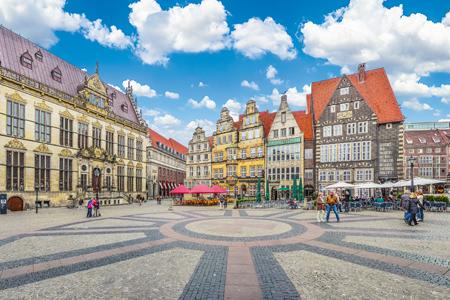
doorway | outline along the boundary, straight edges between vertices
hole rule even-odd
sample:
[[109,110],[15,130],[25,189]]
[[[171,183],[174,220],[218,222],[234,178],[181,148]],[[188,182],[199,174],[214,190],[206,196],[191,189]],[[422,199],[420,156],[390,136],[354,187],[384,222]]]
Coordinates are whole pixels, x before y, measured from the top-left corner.
[[7,208],[11,211],[22,211],[23,209],[23,202],[22,198],[17,196],[12,196],[14,197],[9,198],[7,202]]

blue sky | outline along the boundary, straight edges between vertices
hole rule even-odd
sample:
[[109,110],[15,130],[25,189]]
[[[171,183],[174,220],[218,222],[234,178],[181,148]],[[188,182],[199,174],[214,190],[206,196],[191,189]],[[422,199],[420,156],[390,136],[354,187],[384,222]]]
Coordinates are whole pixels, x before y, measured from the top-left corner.
[[100,75],[105,82],[123,88],[124,81],[131,80],[149,126],[186,144],[198,123],[211,133],[222,106],[227,105],[235,117],[242,112],[246,101],[252,98],[256,100],[260,109],[272,111],[277,108],[280,94],[286,90],[292,109],[304,109],[305,96],[311,82],[355,71],[358,63],[367,62],[368,68],[385,67],[408,122],[450,119],[450,1],[432,0],[425,1],[417,0],[356,0],[276,1],[236,0],[170,1],[138,0],[131,1],[45,0],[24,1],[4,0],[0,9],[0,23],[25,36],[79,67],[94,73],[96,60],[100,62]]

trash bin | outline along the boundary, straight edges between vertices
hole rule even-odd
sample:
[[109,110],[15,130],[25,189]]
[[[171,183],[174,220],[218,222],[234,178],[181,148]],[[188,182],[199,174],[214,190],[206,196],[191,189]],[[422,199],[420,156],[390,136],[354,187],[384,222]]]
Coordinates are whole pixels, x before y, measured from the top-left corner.
[[7,194],[0,194],[0,214],[7,214]]

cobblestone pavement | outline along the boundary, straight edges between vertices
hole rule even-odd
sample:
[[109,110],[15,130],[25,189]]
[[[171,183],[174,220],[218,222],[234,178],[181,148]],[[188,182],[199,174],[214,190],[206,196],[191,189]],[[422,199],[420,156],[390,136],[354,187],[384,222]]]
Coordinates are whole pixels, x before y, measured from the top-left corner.
[[167,201],[161,205],[149,204],[102,208],[102,217],[85,219],[85,209],[41,209],[38,214],[28,211],[0,216],[0,299],[325,299],[450,299],[450,216],[446,213],[426,213],[426,222],[412,228],[403,222],[401,212],[383,212],[367,211],[343,214],[340,222],[317,223],[315,211],[269,209],[222,210],[216,207],[170,207]]

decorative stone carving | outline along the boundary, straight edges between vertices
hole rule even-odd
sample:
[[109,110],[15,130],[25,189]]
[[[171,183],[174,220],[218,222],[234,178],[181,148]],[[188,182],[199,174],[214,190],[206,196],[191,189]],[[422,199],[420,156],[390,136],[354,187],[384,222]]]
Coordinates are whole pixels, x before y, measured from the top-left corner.
[[136,168],[141,169],[143,168],[142,162],[141,164],[140,162],[136,164]]
[[129,161],[127,165],[129,167],[134,167],[134,166],[133,162]]
[[80,115],[77,119],[78,119],[78,121],[86,123],[89,123],[89,119],[84,115]]
[[15,92],[11,94],[7,94],[5,95],[6,97],[7,98],[14,101],[21,103],[25,105],[27,104],[27,101],[17,92]]
[[67,109],[65,111],[61,112],[60,111],[60,116],[63,117],[70,119],[72,119],[73,121],[74,117]]
[[118,159],[117,162],[118,165],[124,165],[124,163],[122,159]]
[[21,142],[17,139],[11,139],[4,147],[6,148],[22,150],[26,150],[26,148],[23,144],[22,142]]
[[51,112],[52,112],[52,108],[51,107],[47,105],[45,101],[40,101],[42,102],[35,102],[35,108],[46,111]]
[[64,149],[60,151],[59,155],[62,157],[71,157],[73,156],[72,152],[68,149]]
[[114,132],[114,128],[110,125],[112,124],[108,124],[105,129],[108,131],[113,132]]
[[34,152],[50,154],[52,153],[46,144],[41,144],[35,148],[34,151]]
[[92,124],[94,127],[102,128],[102,124],[97,120]]

